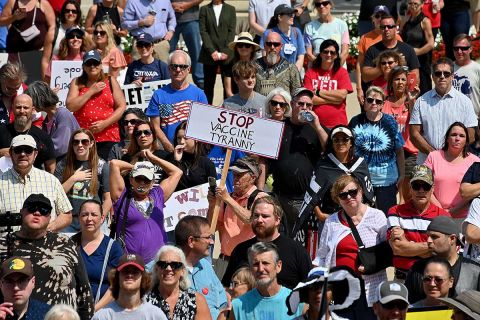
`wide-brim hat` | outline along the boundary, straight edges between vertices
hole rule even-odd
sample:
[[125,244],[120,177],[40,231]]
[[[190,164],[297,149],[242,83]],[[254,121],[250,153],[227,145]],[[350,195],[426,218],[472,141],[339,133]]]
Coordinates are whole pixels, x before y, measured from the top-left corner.
[[256,43],[253,40],[253,39],[252,35],[248,32],[241,32],[241,33],[237,35],[235,40],[234,41],[229,43],[228,46],[231,50],[234,50],[237,43],[243,43],[250,44],[254,46],[254,51],[256,51],[260,49],[260,46]]
[[480,291],[468,290],[461,293],[454,298],[437,298],[445,304],[451,307],[456,308],[463,312],[472,318],[476,320],[480,320]]

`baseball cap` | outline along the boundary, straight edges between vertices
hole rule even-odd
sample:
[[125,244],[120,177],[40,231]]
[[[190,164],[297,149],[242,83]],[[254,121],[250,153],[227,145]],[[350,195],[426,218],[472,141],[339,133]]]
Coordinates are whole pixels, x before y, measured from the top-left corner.
[[339,126],[339,127],[333,129],[331,135],[331,137],[333,137],[338,133],[343,133],[349,137],[352,138],[353,136],[353,134],[351,130],[347,127],[343,126]]
[[378,301],[382,304],[386,304],[392,301],[399,300],[403,301],[409,304],[408,297],[408,289],[402,284],[398,282],[392,281],[384,281],[377,287],[377,295]]
[[138,35],[136,39],[138,44],[138,42],[140,42],[150,44],[152,44],[154,41],[153,37],[148,33],[142,33]]
[[293,98],[303,93],[305,93],[311,98],[313,98],[314,95],[312,91],[304,87],[302,87],[295,89],[293,92],[292,98]]
[[373,15],[374,15],[381,12],[386,14],[389,15],[390,13],[389,9],[385,6],[383,5],[379,5],[374,8]]
[[246,157],[236,160],[234,164],[230,169],[232,171],[240,173],[249,172],[253,173],[257,178],[260,174],[260,170],[258,164],[256,160],[250,157]]
[[1,273],[1,277],[2,281],[5,277],[15,273],[21,273],[31,278],[34,274],[32,264],[30,260],[25,258],[19,257],[12,257],[2,262]]
[[445,304],[451,307],[456,308],[463,312],[472,318],[476,320],[480,320],[480,291],[468,290],[461,293],[454,298],[437,298]]
[[68,37],[71,33],[75,33],[81,35],[79,36],[83,37],[85,33],[78,25],[76,25],[69,28],[65,31],[65,37]]
[[135,164],[131,172],[132,177],[143,176],[150,180],[153,180],[155,171],[155,167],[154,166],[151,162],[147,161],[140,161]]
[[117,266],[117,271],[121,271],[123,269],[128,266],[134,266],[143,272],[145,269],[145,264],[143,259],[141,256],[134,254],[125,254],[120,258],[118,268]]
[[93,49],[85,53],[83,59],[83,64],[90,60],[94,60],[100,62],[102,60],[100,55],[98,51]]
[[42,194],[30,194],[26,199],[23,204],[23,208],[25,208],[33,204],[41,204],[47,208],[51,211],[52,209],[51,201],[46,197]]
[[425,165],[416,165],[412,170],[411,178],[410,183],[414,182],[415,181],[421,181],[425,182],[430,185],[433,185],[433,173],[431,169]]
[[277,6],[274,11],[274,16],[277,16],[283,14],[291,14],[295,12],[296,12],[296,10],[285,4],[281,4]]
[[10,147],[12,148],[20,146],[29,146],[35,149],[37,149],[37,144],[35,140],[31,135],[25,134],[20,134],[22,135],[18,135],[12,139]]

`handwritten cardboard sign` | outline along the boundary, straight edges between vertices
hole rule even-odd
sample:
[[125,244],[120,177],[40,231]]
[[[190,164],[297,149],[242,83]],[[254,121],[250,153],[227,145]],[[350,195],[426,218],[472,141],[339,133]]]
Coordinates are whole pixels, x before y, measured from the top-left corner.
[[60,90],[57,94],[60,101],[58,107],[66,107],[65,103],[68,93],[70,86],[71,81],[75,78],[80,76],[82,72],[82,61],[56,60],[52,61],[50,87],[60,87]]

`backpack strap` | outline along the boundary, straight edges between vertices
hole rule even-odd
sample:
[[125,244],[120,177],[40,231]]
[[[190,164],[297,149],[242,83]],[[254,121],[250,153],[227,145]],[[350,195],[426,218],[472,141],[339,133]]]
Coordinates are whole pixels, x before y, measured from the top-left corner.
[[252,192],[248,198],[247,203],[247,209],[250,210],[258,194],[263,191],[257,188]]

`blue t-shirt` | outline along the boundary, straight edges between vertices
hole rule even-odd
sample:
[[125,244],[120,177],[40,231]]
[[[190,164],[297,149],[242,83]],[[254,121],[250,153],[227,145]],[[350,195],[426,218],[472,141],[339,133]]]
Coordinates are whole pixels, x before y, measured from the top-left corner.
[[[217,175],[216,180],[221,179],[221,175],[223,168],[225,160],[226,153],[226,149],[222,147],[217,146],[213,146],[208,155],[208,158],[214,163],[216,170]],[[230,164],[231,167],[235,161],[239,159],[243,158],[247,155],[244,152],[236,150],[232,150]],[[229,193],[233,192],[233,173],[229,170],[226,181],[226,186]]]
[[381,120],[375,122],[368,120],[365,114],[360,114],[351,119],[349,126],[354,132],[356,136],[355,141],[355,152],[357,156],[365,158],[368,165],[372,183],[375,187],[390,186],[396,183],[399,175],[396,160],[396,150],[403,147],[404,141],[402,136],[398,128],[398,124],[392,116],[383,113]]
[[167,64],[162,61],[155,59],[151,64],[145,64],[138,60],[133,61],[132,63],[128,65],[124,82],[125,85],[130,84],[135,80],[139,79],[143,82],[149,82],[170,79],[170,75],[169,73]]
[[[101,274],[108,244],[110,239],[108,236],[104,236],[103,240],[95,251],[89,256],[80,245],[80,250],[87,273],[90,284],[93,299],[95,299],[100,281]],[[101,299],[109,287],[108,274],[108,270],[114,269],[118,266],[120,257],[123,255],[123,251],[120,245],[117,241],[114,241],[111,248],[101,288],[100,299]]]
[[283,46],[280,55],[284,58],[289,62],[295,64],[297,60],[299,55],[305,55],[306,51],[305,46],[303,35],[300,29],[296,27],[291,27],[290,36],[288,36],[281,31],[278,27],[274,27],[265,31],[260,41],[260,47],[264,50],[264,43],[265,39],[270,32],[276,32],[280,34],[282,41]]
[[186,88],[182,90],[176,90],[169,84],[155,91],[145,112],[148,117],[160,117],[160,125],[162,130],[170,141],[173,143],[175,130],[180,123],[188,118],[192,102],[198,102],[207,104],[208,102],[204,92],[194,85],[190,85]]
[[288,316],[287,312],[288,312],[287,306],[285,301],[292,290],[282,286],[280,290],[276,295],[269,297],[265,297],[261,295],[256,288],[237,298],[232,301],[232,307],[234,314],[236,320],[244,320],[259,319],[272,320],[280,319],[285,320],[290,319],[294,319],[302,314],[304,307],[304,303],[300,303],[294,315]]
[[[6,49],[6,40],[8,32],[8,30],[7,26],[4,26],[0,27],[0,49]],[[7,0],[0,0],[0,15],[3,11],[3,9],[7,2]]]

